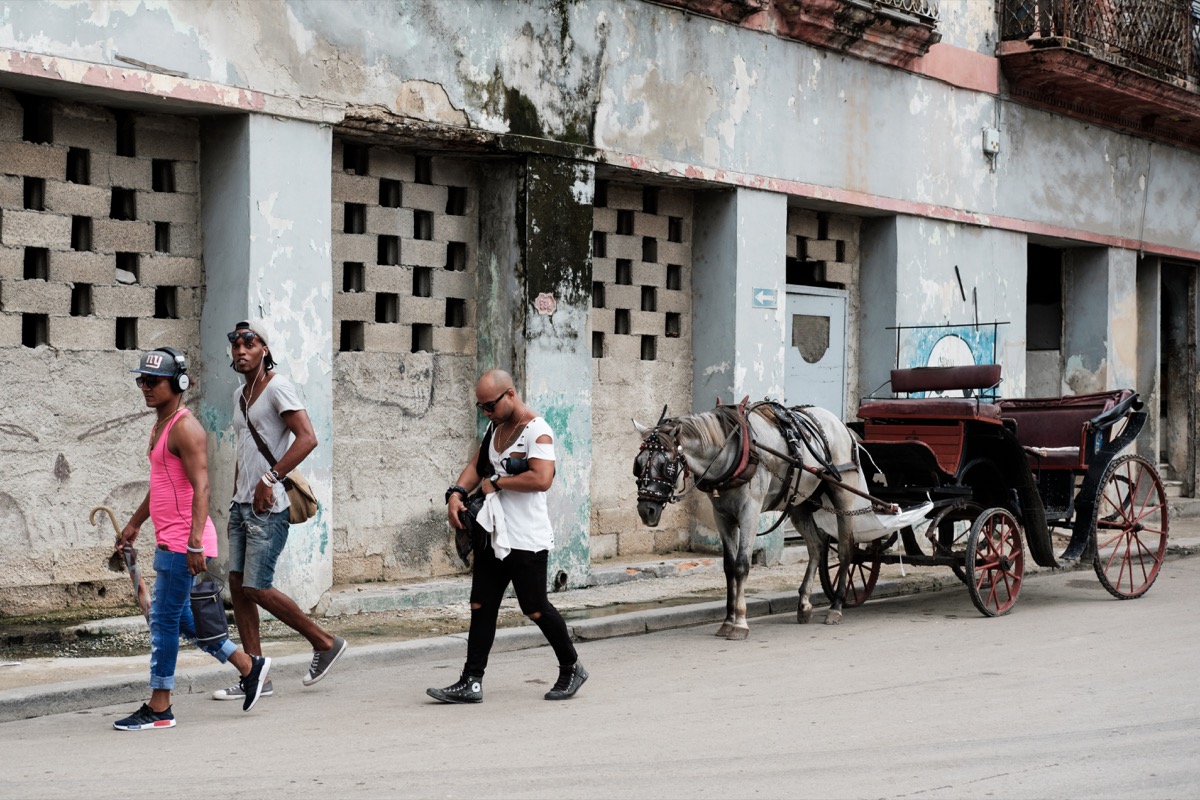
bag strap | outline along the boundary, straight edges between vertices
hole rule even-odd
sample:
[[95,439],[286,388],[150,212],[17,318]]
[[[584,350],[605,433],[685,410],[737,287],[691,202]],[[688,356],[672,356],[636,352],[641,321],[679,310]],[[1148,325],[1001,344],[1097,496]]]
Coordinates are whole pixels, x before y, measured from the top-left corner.
[[481,479],[486,479],[496,472],[488,455],[494,429],[494,423],[490,422],[485,432],[478,454],[476,466],[477,472]]
[[[240,396],[240,403],[247,426],[260,452],[267,461],[272,469],[276,466],[277,461],[273,456],[256,430],[253,424],[249,419],[247,406],[244,395]],[[291,490],[294,484],[288,476],[284,475],[279,479],[284,485],[285,490]],[[310,496],[310,499],[316,499]]]
[[240,398],[240,405],[248,428],[260,452],[268,462],[271,468],[275,467],[277,461],[272,455],[250,420],[248,414],[248,410],[244,394]]

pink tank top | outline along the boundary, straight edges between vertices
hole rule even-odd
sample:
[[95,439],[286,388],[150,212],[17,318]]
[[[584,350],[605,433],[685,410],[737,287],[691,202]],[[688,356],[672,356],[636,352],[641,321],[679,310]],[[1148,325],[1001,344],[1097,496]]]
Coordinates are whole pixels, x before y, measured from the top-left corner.
[[[169,451],[168,442],[170,433],[174,425],[183,414],[191,413],[184,407],[170,421],[150,452],[150,515],[155,527],[156,541],[173,552],[185,553],[190,535],[194,492],[181,459]],[[206,557],[214,557],[218,555],[216,530],[211,518],[206,518],[202,541]]]

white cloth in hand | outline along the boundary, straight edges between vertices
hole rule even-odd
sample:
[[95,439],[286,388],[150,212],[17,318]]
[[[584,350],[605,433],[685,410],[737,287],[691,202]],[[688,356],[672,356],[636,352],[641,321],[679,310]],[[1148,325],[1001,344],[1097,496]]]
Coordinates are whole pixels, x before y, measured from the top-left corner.
[[491,534],[491,544],[497,558],[503,560],[511,551],[504,511],[497,492],[492,492],[486,496],[484,503],[476,519],[477,523]]

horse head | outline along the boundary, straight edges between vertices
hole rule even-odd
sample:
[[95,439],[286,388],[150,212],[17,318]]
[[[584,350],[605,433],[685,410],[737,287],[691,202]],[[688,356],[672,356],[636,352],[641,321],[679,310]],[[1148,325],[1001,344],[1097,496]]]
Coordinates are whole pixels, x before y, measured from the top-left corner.
[[672,433],[673,426],[666,424],[661,420],[657,427],[652,428],[642,425],[635,420],[633,424],[638,432],[644,437],[633,467],[633,473],[637,481],[638,515],[647,527],[657,527],[664,506],[678,499],[676,488],[686,472],[686,464]]

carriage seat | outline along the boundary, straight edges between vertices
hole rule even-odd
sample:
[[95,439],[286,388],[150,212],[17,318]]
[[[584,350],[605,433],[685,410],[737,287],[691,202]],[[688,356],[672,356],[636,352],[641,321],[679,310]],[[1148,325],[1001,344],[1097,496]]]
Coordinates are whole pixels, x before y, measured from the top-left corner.
[[1006,399],[998,403],[1002,418],[1013,420],[1016,424],[1015,433],[1018,441],[1026,451],[1031,469],[1078,469],[1086,465],[1088,459],[1082,451],[1087,439],[1086,423],[1098,415],[1113,408],[1129,396],[1130,389],[1054,398]]
[[[860,419],[909,418],[965,420],[976,420],[1000,423],[1000,410],[994,403],[982,401],[980,397],[957,397],[909,398],[870,400],[861,404],[858,414]],[[894,392],[911,394],[919,392],[974,391],[994,389],[1000,383],[1001,367],[997,364],[942,367],[925,367],[891,370],[891,385]]]

